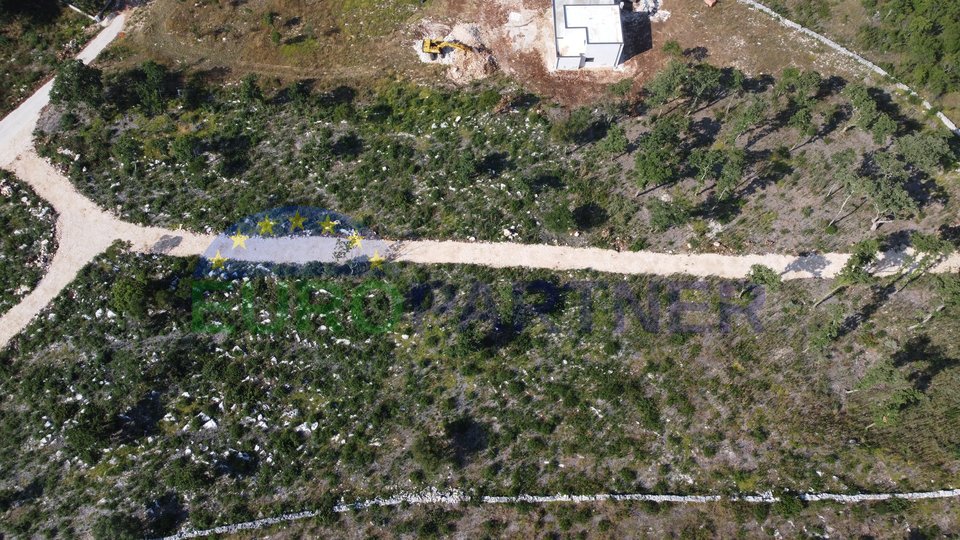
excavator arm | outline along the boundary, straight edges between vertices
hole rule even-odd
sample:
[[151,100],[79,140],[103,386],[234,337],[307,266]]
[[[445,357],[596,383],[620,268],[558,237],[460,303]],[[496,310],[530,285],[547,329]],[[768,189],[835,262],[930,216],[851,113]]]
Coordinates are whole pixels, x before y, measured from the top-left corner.
[[460,50],[464,52],[471,52],[473,48],[465,44],[454,41],[447,41],[428,38],[424,39],[422,48],[423,52],[433,54],[442,54],[443,48],[452,48]]

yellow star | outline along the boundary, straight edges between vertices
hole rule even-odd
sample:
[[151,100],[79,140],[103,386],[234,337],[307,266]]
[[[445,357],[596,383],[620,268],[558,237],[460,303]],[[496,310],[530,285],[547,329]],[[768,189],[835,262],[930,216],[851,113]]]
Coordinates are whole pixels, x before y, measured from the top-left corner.
[[371,267],[371,269],[375,269],[380,268],[385,260],[379,253],[376,249],[373,256],[369,258],[369,262]]
[[221,269],[224,267],[224,263],[229,259],[222,257],[222,256],[219,250],[217,250],[216,254],[211,260],[213,264],[213,269]]
[[265,217],[265,218],[257,223],[259,230],[260,235],[273,234],[273,228],[276,223],[272,221],[269,217]]
[[292,218],[290,218],[291,226],[291,232],[297,231],[297,228],[304,229],[304,222],[307,220],[299,214],[298,210]]
[[361,247],[362,243],[362,236],[355,230],[348,236],[349,246],[352,248],[357,248]]
[[233,243],[232,248],[235,249],[239,247],[246,249],[245,241],[250,238],[239,231],[234,235],[229,237]]
[[324,233],[328,234],[332,234],[334,232],[334,228],[340,221],[332,221],[329,215],[327,215],[324,220],[321,224]]

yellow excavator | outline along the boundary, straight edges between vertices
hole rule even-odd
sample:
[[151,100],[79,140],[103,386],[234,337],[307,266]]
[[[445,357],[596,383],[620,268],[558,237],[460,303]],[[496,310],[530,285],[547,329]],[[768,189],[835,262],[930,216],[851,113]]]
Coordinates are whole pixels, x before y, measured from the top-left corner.
[[436,59],[437,55],[442,55],[444,49],[449,48],[457,49],[466,53],[472,52],[473,48],[465,44],[455,41],[448,41],[440,39],[435,39],[425,38],[423,41],[422,48],[423,52],[431,54],[432,58]]

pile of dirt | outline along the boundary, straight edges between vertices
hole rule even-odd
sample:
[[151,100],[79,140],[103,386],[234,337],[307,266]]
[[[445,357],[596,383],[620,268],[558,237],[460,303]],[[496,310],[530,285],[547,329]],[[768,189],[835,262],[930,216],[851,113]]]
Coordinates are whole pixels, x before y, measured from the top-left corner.
[[[443,24],[424,21],[420,26],[422,37],[414,43],[418,56],[423,63],[437,63],[449,66],[446,73],[448,79],[458,84],[466,84],[493,74],[497,69],[497,65],[492,55],[485,45],[482,32],[479,26],[474,24],[460,23],[451,28]],[[437,39],[439,35],[445,41],[458,42],[471,47],[473,51],[463,51],[451,48],[444,50],[443,54],[438,55],[422,52],[422,39],[430,38]]]
[[497,68],[495,60],[485,45],[480,27],[474,24],[459,23],[453,28],[447,38],[468,45],[474,49],[469,53],[458,53],[454,55],[454,60],[447,74],[452,81],[459,83],[466,83],[486,77],[494,73]]
[[662,9],[662,0],[634,0],[631,5],[633,13],[642,14],[648,17],[651,22],[665,22],[670,16],[670,12]]

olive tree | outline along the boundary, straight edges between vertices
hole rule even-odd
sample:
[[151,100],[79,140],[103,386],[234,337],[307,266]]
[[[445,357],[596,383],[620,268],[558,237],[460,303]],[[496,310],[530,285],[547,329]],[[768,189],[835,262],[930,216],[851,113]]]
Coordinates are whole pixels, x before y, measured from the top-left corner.
[[681,142],[681,134],[689,127],[689,119],[672,115],[656,121],[652,130],[640,137],[637,143],[637,149],[634,172],[638,186],[642,188],[659,185],[674,181],[679,177],[681,164],[685,157]]
[[955,161],[954,153],[951,148],[946,133],[923,132],[898,138],[895,145],[898,152],[910,164],[928,174],[933,174]]
[[955,246],[949,241],[935,234],[916,232],[911,236],[911,244],[914,252],[907,262],[912,263],[910,269],[906,275],[907,281],[895,292],[900,292],[917,279],[927,273],[955,251]]
[[855,244],[851,254],[843,267],[835,279],[835,287],[830,292],[815,303],[814,307],[818,306],[850,285],[859,284],[870,284],[874,278],[872,272],[874,263],[878,260],[880,245],[879,241],[875,239],[868,239]]
[[769,289],[775,291],[779,290],[782,286],[782,279],[781,274],[769,267],[761,264],[753,264],[747,276],[747,286],[743,287],[740,292],[741,297],[749,289],[749,285],[761,286]]
[[767,266],[759,264],[753,264],[747,278],[751,283],[769,288],[772,290],[778,290],[782,285],[782,278],[780,274],[771,268]]
[[63,104],[74,104],[82,102],[95,106],[102,102],[103,94],[102,72],[96,68],[88,66],[78,60],[70,60],[60,65],[50,93],[51,102]]

